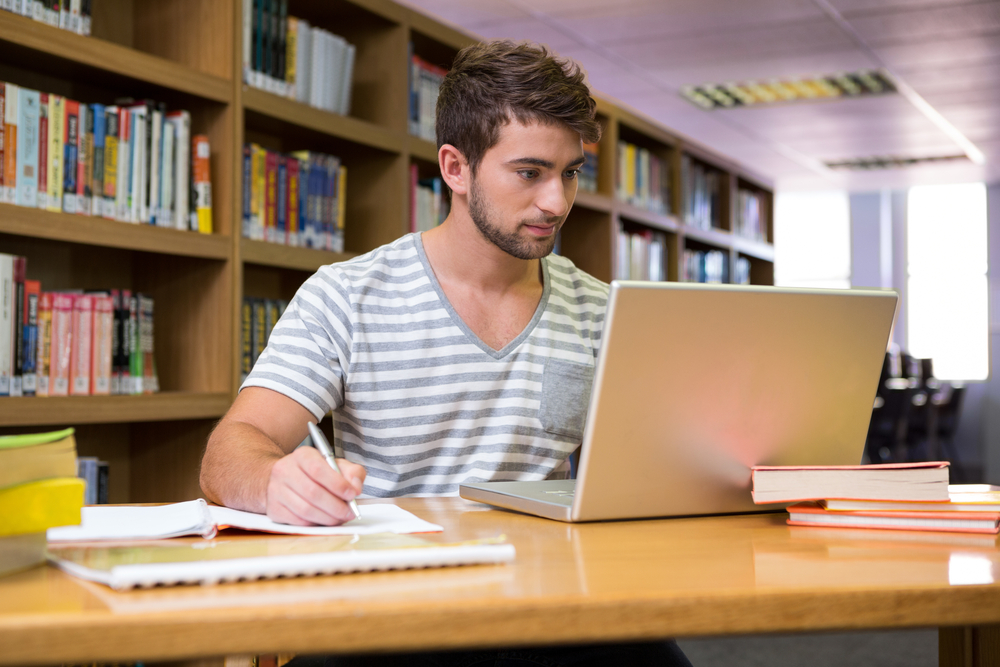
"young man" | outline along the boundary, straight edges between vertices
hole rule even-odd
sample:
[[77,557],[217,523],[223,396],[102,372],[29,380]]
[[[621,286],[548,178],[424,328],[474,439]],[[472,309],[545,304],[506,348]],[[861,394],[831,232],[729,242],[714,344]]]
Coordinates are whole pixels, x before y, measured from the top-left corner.
[[[233,406],[211,435],[201,468],[201,486],[210,500],[292,524],[339,524],[354,517],[347,503],[357,496],[454,495],[463,481],[541,479],[568,474],[568,457],[580,446],[609,287],[551,253],[577,193],[577,171],[584,161],[582,142],[600,138],[594,103],[578,67],[557,60],[542,48],[503,41],[472,45],[459,53],[440,91],[436,122],[440,171],[453,196],[447,221],[429,232],[409,235],[348,262],[323,267],[302,286],[280,320]],[[532,649],[521,657],[531,664],[602,664],[621,658],[632,664],[688,664],[673,643],[621,647]],[[297,446],[307,435],[307,424],[332,411],[341,475],[333,471],[314,448]],[[428,664],[469,664],[471,653],[434,657]],[[405,655],[399,665],[418,659]]]

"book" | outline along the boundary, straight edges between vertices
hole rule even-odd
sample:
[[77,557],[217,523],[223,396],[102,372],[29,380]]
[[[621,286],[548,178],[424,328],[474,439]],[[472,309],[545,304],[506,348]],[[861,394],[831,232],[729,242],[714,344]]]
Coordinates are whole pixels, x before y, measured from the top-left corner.
[[268,578],[466,565],[507,563],[514,559],[516,550],[501,537],[457,543],[438,543],[407,535],[379,534],[355,536],[342,535],[310,538],[273,537],[259,540],[215,540],[212,549],[203,549],[196,543],[169,542],[145,545],[69,547],[50,547],[49,558],[53,565],[74,576],[103,584],[115,590],[121,590],[158,585],[201,584]]
[[63,204],[63,183],[65,166],[64,143],[64,135],[66,99],[62,96],[53,94],[48,94],[48,142],[47,209],[51,211],[61,211]]
[[49,542],[117,541],[124,540],[155,540],[186,536],[201,536],[210,540],[221,530],[228,528],[269,533],[293,535],[360,535],[382,533],[421,533],[442,531],[441,527],[423,520],[395,505],[382,503],[365,504],[362,517],[340,526],[297,526],[273,522],[267,516],[208,504],[203,498],[191,501],[155,506],[127,506],[87,507],[83,509],[81,523],[48,531]]
[[17,138],[16,165],[16,194],[15,201],[17,205],[33,207],[37,206],[39,178],[40,122],[40,95],[38,91],[20,87],[16,96],[18,116],[16,134]]
[[14,255],[0,253],[0,396],[9,395],[11,381],[14,369],[15,351],[15,341],[14,332],[15,322],[14,313],[16,305],[16,289],[14,283]]
[[857,510],[853,511],[834,511],[826,509],[816,502],[807,502],[793,505],[788,508],[789,518],[788,525],[811,526],[865,528],[876,529],[987,533],[1000,533],[1000,512],[898,511]]
[[84,491],[84,482],[76,477],[59,477],[24,483],[0,489],[0,537],[10,535],[40,532],[54,527],[78,525],[81,519],[80,511],[83,505]]
[[114,317],[113,299],[110,295],[93,295],[93,305],[91,347],[91,375],[90,386],[92,395],[109,395],[111,391]]
[[72,358],[73,307],[74,301],[73,295],[55,292],[52,296],[51,338],[50,351],[49,396],[69,396],[71,358]]
[[103,200],[99,208],[101,216],[110,219],[117,219],[117,198],[118,186],[117,181],[119,149],[118,145],[120,116],[118,106],[105,106],[104,141],[104,171],[102,179]]
[[0,576],[12,574],[46,562],[46,553],[47,543],[44,530],[37,532],[0,537]]
[[173,125],[174,129],[175,158],[174,163],[174,200],[173,204],[175,228],[185,230],[191,229],[190,222],[190,190],[189,186],[191,173],[191,116],[186,110],[168,112],[164,119]]
[[4,124],[3,187],[0,191],[0,201],[12,204],[16,203],[17,164],[18,148],[18,123],[19,111],[18,94],[19,88],[16,84],[4,83],[4,106],[3,115],[0,119]]
[[73,100],[65,100],[64,107],[63,132],[63,175],[62,179],[63,187],[62,196],[59,203],[61,210],[70,214],[78,214],[77,179],[79,172],[78,155],[80,136],[80,103]]
[[1000,512],[1000,487],[983,484],[964,484],[962,485],[948,485],[949,500],[945,501],[901,501],[853,500],[830,499],[822,501],[822,505],[828,510],[837,511],[857,511],[861,510],[892,511]]
[[74,430],[70,428],[52,432],[4,436],[0,436],[0,488],[56,477],[73,477],[76,473],[76,449]]
[[948,501],[949,462],[909,463],[850,466],[754,466],[751,473],[753,501],[758,504],[833,499],[903,500]]
[[48,156],[49,146],[49,118],[50,110],[49,97],[47,93],[41,92],[39,96],[38,111],[38,142],[37,146],[38,182],[36,204],[38,208],[48,209],[48,181],[50,169]]
[[26,275],[26,257],[16,256],[13,261],[13,272],[14,294],[13,304],[14,312],[12,317],[14,325],[13,340],[13,365],[10,383],[10,396],[23,396],[24,332],[24,291]]
[[49,395],[49,388],[51,353],[52,327],[52,293],[42,292],[39,298],[36,367],[36,396],[45,397]]
[[94,312],[92,295],[73,295],[69,389],[70,395],[91,395],[91,381],[93,318]]
[[37,389],[37,372],[38,322],[39,302],[41,291],[41,283],[36,280],[24,280],[23,326],[22,392],[26,396],[35,396]]

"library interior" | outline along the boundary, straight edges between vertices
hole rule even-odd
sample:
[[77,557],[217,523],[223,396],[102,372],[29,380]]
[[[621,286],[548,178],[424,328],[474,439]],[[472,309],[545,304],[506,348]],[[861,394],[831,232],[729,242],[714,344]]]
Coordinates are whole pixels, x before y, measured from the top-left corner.
[[[394,655],[516,646],[605,645],[674,639],[692,665],[1000,665],[1000,376],[991,347],[1000,340],[1000,201],[1000,0],[24,0],[0,0],[0,596],[0,665],[281,665],[314,654]],[[794,525],[812,519],[784,512],[789,502],[803,500],[826,521],[837,495],[781,496],[787,503],[761,512],[565,523],[462,499],[455,484],[439,492],[383,499],[371,469],[359,516],[398,504],[393,540],[340,532],[308,534],[217,512],[203,486],[206,445],[247,382],[265,388],[299,324],[299,287],[329,264],[372,272],[371,252],[411,235],[438,233],[475,208],[452,191],[436,126],[439,91],[463,48],[494,39],[537,45],[583,70],[595,102],[600,139],[583,143],[574,196],[545,267],[575,265],[608,289],[620,323],[630,288],[673,294],[721,294],[734,309],[702,314],[721,328],[694,351],[681,346],[701,324],[656,313],[658,350],[644,351],[667,386],[672,373],[703,369],[689,390],[721,405],[765,406],[751,429],[775,415],[764,378],[752,365],[720,372],[732,359],[817,358],[828,369],[841,352],[817,344],[761,345],[755,320],[792,314],[737,305],[750,295],[850,299],[897,294],[895,315],[863,377],[854,459],[797,461],[935,473],[943,497],[901,498],[905,507],[844,509],[872,514],[847,527]],[[227,574],[151,574],[118,591],[114,579],[139,557],[101,544],[111,533],[64,545],[52,532],[93,510],[168,504],[196,512],[202,522],[162,544],[187,545],[190,561],[218,541],[219,553],[287,560]],[[574,402],[582,415],[569,475],[586,474],[599,382],[612,383],[595,349],[585,394],[555,395],[526,373],[533,413]],[[355,396],[347,422],[328,412],[318,423],[340,457],[362,427]],[[978,515],[990,529],[914,524],[935,510],[914,500],[946,502],[937,511]],[[445,317],[459,318],[433,274],[434,246],[408,241],[425,266]],[[337,285],[335,299],[373,298],[380,314],[345,335],[388,322],[392,291],[366,297]],[[325,545],[362,556],[322,566],[294,560]],[[133,519],[117,539],[136,545],[144,519]],[[377,335],[352,348],[358,359],[377,352]],[[748,501],[751,467],[775,460],[742,461]],[[365,561],[366,539],[389,560]],[[810,405],[837,392],[813,385]],[[751,437],[720,428],[713,431],[740,443]],[[710,385],[717,378],[737,378],[740,388]],[[389,404],[405,383],[385,388]],[[108,579],[81,576],[105,567]]]

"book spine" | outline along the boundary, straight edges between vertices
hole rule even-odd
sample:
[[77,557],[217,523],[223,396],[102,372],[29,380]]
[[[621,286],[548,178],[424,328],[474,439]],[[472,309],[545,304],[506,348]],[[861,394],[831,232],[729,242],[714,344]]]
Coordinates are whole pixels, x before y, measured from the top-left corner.
[[5,177],[4,175],[6,166],[5,156],[6,152],[5,144],[6,130],[5,117],[6,119],[6,88],[4,83],[0,81],[0,203],[7,202],[6,194]]
[[4,177],[3,186],[0,190],[0,201],[12,204],[16,203],[17,164],[18,141],[18,95],[19,87],[7,82],[4,86],[4,113],[1,119],[4,124]]
[[244,296],[241,307],[241,385],[246,379],[252,368],[253,363],[252,352],[252,310],[253,306],[252,299]]
[[254,171],[253,175],[254,201],[253,205],[255,217],[253,231],[255,240],[267,240],[266,219],[266,185],[267,163],[267,151],[261,146],[254,144]]
[[288,201],[287,192],[288,188],[287,177],[287,163],[284,155],[278,154],[277,159],[276,188],[276,195],[275,242],[283,244],[287,244],[287,207]]
[[288,184],[287,189],[287,209],[286,220],[288,245],[296,247],[300,246],[300,219],[299,215],[300,207],[299,199],[300,189],[300,162],[296,157],[288,156],[286,162]]
[[49,392],[49,396],[67,396],[69,392],[71,359],[72,353],[73,305],[73,296],[68,294],[54,293],[52,299],[52,326]]
[[252,194],[252,183],[251,179],[252,171],[252,148],[250,144],[244,144],[243,151],[241,190],[242,198],[242,218],[241,233],[244,238],[252,238],[251,234],[252,220],[251,208]]
[[62,196],[59,200],[61,209],[66,213],[77,214],[77,199],[76,195],[77,187],[79,135],[79,118],[80,106],[78,102],[71,100],[65,100],[64,104],[63,127],[63,149],[61,153],[63,158],[63,174],[62,179],[63,189]]
[[11,379],[13,372],[14,348],[13,344],[15,291],[14,286],[14,256],[8,254],[0,253],[0,396],[9,395]]
[[129,197],[129,190],[131,186],[131,134],[132,130],[130,116],[128,109],[124,107],[117,107],[118,119],[117,164],[115,202],[115,219],[125,222],[129,221],[130,208]]
[[127,394],[142,394],[142,356],[139,341],[139,303],[137,294],[132,294],[129,299],[128,324],[128,361],[129,369]]
[[264,301],[261,299],[252,299],[252,349],[251,368],[256,363],[264,349],[266,340],[265,319],[265,312]]
[[10,391],[10,396],[23,396],[24,339],[24,285],[26,277],[26,258],[17,256],[14,260],[13,276],[15,293],[13,305],[14,335],[13,369],[11,378]]
[[139,309],[140,325],[139,338],[141,354],[142,378],[142,393],[148,394],[155,392],[154,371],[155,367],[153,362],[154,348],[154,300],[146,295],[139,295]]
[[265,240],[269,242],[276,242],[276,232],[277,166],[277,153],[267,150],[265,160],[265,199],[264,218]]
[[149,160],[148,149],[148,110],[145,104],[129,108],[130,122],[130,136],[129,140],[131,152],[130,165],[131,181],[128,187],[128,221],[135,223],[149,223],[148,196],[148,164]]
[[37,208],[48,209],[49,149],[49,115],[50,111],[49,96],[46,92],[39,95],[37,161],[38,168],[37,195]]
[[168,227],[176,227],[175,216],[175,173],[176,145],[175,141],[176,129],[173,123],[168,122],[164,119],[162,130],[163,134],[162,158],[160,171],[162,182],[160,197],[160,206],[161,210],[158,217],[158,223],[162,220],[162,225]]
[[101,216],[110,219],[116,219],[117,181],[117,173],[119,149],[118,145],[119,129],[119,115],[117,106],[107,106],[104,112],[104,151],[102,185],[102,195],[99,210]]
[[96,501],[97,504],[106,504],[110,501],[108,500],[109,478],[109,466],[108,462],[98,460],[96,468],[96,480],[97,484]]
[[23,396],[36,396],[37,388],[38,325],[38,312],[41,289],[40,281],[35,280],[26,280],[24,284],[23,351],[22,384]]
[[16,201],[17,205],[33,207],[37,206],[39,175],[40,125],[40,94],[33,90],[21,88],[18,91],[18,113],[16,171]]
[[176,229],[190,230],[188,214],[190,205],[191,139],[190,131],[191,123],[189,112],[185,111],[168,112],[167,117],[175,128],[175,142],[176,156],[174,162],[175,171],[174,184],[174,220]]
[[112,296],[94,296],[93,305],[91,368],[91,394],[96,395],[110,395],[111,389],[114,315],[113,300]]
[[[336,252],[344,252],[344,241],[346,214],[346,207],[347,167],[340,163],[338,170],[338,174],[336,231],[333,250]],[[431,225],[439,224],[437,215]],[[440,197],[435,196],[435,202],[440,201]]]
[[94,127],[94,117],[92,109],[86,104],[79,104],[79,120],[77,176],[77,214],[91,216],[91,201],[93,182],[94,143],[93,135]]
[[160,197],[162,185],[162,174],[161,170],[163,147],[163,113],[161,109],[153,109],[150,115],[149,125],[150,129],[149,144],[150,148],[149,155],[149,171],[147,205],[146,215],[149,222],[155,225],[162,226],[163,222],[160,218]]
[[133,320],[132,316],[134,312],[133,297],[130,290],[121,290],[121,299],[119,341],[119,361],[120,383],[119,394],[132,394],[131,361]]
[[71,358],[70,365],[70,395],[91,395],[90,379],[91,375],[93,318],[93,297],[89,295],[77,295],[73,297]]
[[36,367],[36,396],[45,397],[49,395],[49,382],[52,333],[52,293],[42,292],[39,298]]
[[210,172],[210,146],[208,137],[204,135],[197,135],[192,140],[193,164],[194,203],[197,216],[197,231],[204,234],[211,234],[213,230],[211,181]]
[[49,94],[48,137],[48,173],[47,186],[48,196],[47,209],[51,211],[61,211],[63,203],[63,182],[65,166],[64,146],[65,118],[66,103],[62,96]]

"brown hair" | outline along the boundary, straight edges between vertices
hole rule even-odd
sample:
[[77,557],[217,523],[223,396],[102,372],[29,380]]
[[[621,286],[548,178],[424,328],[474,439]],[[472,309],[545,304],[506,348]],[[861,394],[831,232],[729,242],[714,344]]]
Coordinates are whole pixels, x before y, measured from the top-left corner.
[[472,44],[459,52],[440,89],[436,110],[436,131],[438,148],[446,143],[455,146],[467,159],[473,174],[487,151],[498,142],[501,127],[515,119],[520,122],[562,123],[579,133],[584,142],[591,143],[600,139],[601,128],[596,119],[596,105],[579,66],[572,62],[558,59],[543,46],[503,40]]

